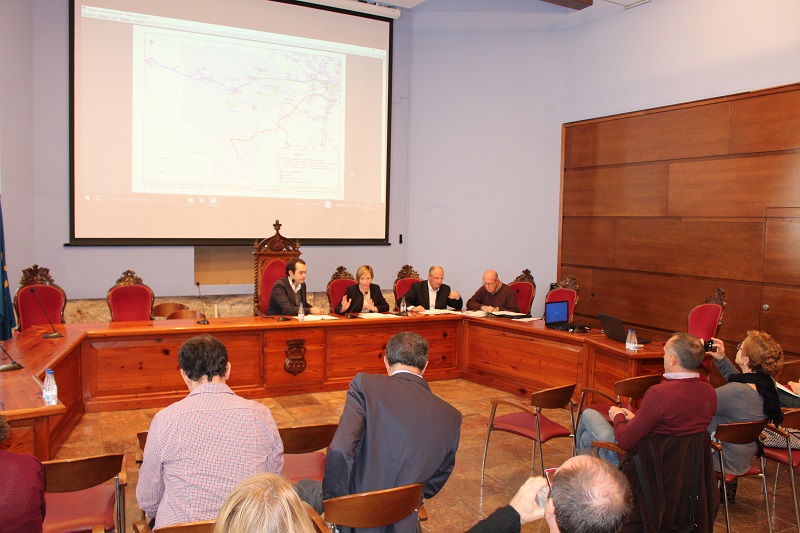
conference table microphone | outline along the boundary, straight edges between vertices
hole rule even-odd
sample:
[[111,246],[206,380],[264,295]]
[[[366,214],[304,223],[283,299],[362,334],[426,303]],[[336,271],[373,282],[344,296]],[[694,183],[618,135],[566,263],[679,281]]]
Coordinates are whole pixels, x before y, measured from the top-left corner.
[[196,281],[196,285],[201,306],[203,317],[203,318],[195,323],[205,325],[209,324],[208,320],[204,317],[206,316],[204,307],[204,303],[200,288],[200,282]]
[[[360,318],[359,314],[351,312],[347,312],[349,313],[346,316],[346,318],[351,319]],[[362,312],[363,310],[363,303],[366,299],[369,293],[364,291],[363,295],[362,304]],[[352,305],[352,300],[351,302],[351,307]]]
[[569,332],[587,333],[588,329],[581,325],[584,318],[587,310],[591,301],[596,294],[592,292],[590,295],[580,319],[575,326],[570,326]]
[[15,361],[2,345],[0,343],[0,350],[7,356],[11,363],[0,365],[0,372],[16,370],[23,368],[21,364]]
[[35,291],[35,288],[31,287],[30,292],[34,297],[44,314],[47,319],[53,330],[52,332],[42,335],[42,338],[59,338],[63,335],[57,331],[52,321],[48,315],[43,305]]

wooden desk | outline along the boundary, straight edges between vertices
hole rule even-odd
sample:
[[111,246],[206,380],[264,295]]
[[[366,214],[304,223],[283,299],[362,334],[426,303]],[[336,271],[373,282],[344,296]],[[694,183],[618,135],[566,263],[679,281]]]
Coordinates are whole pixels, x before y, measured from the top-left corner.
[[[193,320],[57,325],[64,336],[58,339],[41,338],[50,328],[34,327],[6,342],[6,348],[25,368],[0,375],[0,411],[7,416],[14,430],[9,442],[16,450],[34,453],[43,460],[52,458],[84,412],[105,411],[166,406],[186,396],[187,392],[178,370],[178,349],[187,338],[203,333],[213,334],[226,344],[232,368],[229,384],[240,396],[255,398],[319,391],[344,389],[357,372],[382,373],[386,343],[396,332],[412,330],[426,338],[430,344],[429,363],[425,376],[429,381],[463,378],[524,396],[535,390],[572,383],[612,392],[615,380],[663,370],[661,346],[647,347],[635,354],[626,353],[624,345],[596,334],[574,334],[546,329],[541,321],[520,323],[504,319],[476,318],[448,315],[393,318],[297,322],[268,317],[210,319],[208,325],[199,325]],[[31,376],[42,378],[47,367],[55,368],[61,406],[43,407],[40,389]],[[285,369],[288,356],[301,356],[305,367],[293,374]]]

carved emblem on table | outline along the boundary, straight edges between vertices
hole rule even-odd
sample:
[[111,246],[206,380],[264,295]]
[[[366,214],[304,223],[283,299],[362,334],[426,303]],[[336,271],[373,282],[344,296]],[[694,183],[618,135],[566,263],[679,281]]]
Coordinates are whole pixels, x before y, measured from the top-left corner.
[[286,355],[284,366],[285,371],[296,376],[305,370],[307,365],[305,358],[306,349],[304,345],[304,339],[287,339],[287,347],[285,351]]

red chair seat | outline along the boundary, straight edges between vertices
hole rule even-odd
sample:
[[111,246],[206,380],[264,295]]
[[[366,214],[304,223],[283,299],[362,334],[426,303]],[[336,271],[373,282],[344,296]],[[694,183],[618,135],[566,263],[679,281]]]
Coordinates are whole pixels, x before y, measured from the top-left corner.
[[[768,460],[774,461],[785,465],[789,465],[788,454],[785,448],[780,448],[764,447],[764,457]],[[795,450],[793,447],[792,459],[793,467],[796,468],[800,467],[800,450]]]
[[142,321],[151,319],[151,312],[153,300],[153,293],[151,289],[144,285],[121,285],[113,288],[108,291],[107,299],[112,316],[112,321]]
[[[727,473],[725,475],[725,482],[730,483],[737,479],[741,477],[750,476],[760,476],[761,472],[758,466],[751,465],[749,469],[744,474],[738,475]],[[720,472],[715,472],[717,479],[721,478]]]
[[[103,484],[82,491],[59,493],[45,492],[46,515],[43,525],[43,533],[68,533],[91,532],[93,526],[102,524],[106,531],[115,531],[115,484]],[[81,511],[78,517],[73,511]]]
[[[517,412],[494,418],[493,430],[504,431],[531,439],[536,441],[536,427],[534,417],[524,412]],[[570,430],[554,422],[542,415],[539,416],[542,442],[546,442],[552,438],[563,437],[567,437],[571,435]]]
[[284,465],[282,475],[288,479],[293,483],[301,479],[313,479],[318,481],[322,481],[326,462],[326,454],[322,452],[313,452],[304,454],[284,454]]

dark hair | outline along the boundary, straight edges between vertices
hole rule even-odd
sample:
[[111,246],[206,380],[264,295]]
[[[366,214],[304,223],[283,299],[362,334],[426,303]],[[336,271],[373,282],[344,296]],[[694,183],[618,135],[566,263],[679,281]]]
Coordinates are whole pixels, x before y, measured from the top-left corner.
[[10,431],[10,427],[3,415],[0,415],[0,442],[6,439]]
[[418,368],[419,370],[423,370],[427,364],[429,347],[427,340],[418,334],[411,332],[400,332],[393,336],[388,343],[386,349],[386,355],[389,365],[401,364]]
[[214,376],[225,376],[228,360],[228,351],[222,342],[210,335],[200,335],[189,339],[182,344],[179,351],[179,366],[191,381],[198,381],[205,375],[210,382]]
[[296,265],[299,263],[305,265],[305,261],[300,258],[293,258],[288,261],[286,265],[285,272],[287,276],[292,272],[296,271]]
[[620,470],[608,463],[592,456],[582,455],[575,458],[580,464],[568,465],[559,469],[552,483],[551,495],[555,510],[555,519],[561,533],[615,533],[620,530],[632,507],[631,491],[627,480]]
[[687,371],[696,371],[701,365],[705,356],[703,345],[697,337],[688,333],[679,332],[673,334],[671,346],[671,354],[677,358],[680,366]]

